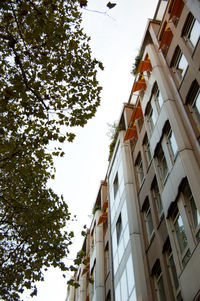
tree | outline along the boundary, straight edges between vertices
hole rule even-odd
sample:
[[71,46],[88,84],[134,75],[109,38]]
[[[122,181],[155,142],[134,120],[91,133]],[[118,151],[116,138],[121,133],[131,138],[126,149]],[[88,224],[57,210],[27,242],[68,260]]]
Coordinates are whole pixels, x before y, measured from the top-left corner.
[[[84,126],[89,119],[93,117],[100,103],[100,94],[101,90],[96,77],[99,68],[103,69],[102,63],[92,57],[89,45],[89,39],[84,33],[81,27],[80,0],[5,0],[0,2],[0,137],[0,297],[4,300],[19,300],[24,288],[32,289],[32,296],[37,292],[34,282],[43,279],[42,268],[52,266],[59,267],[64,271],[68,270],[63,259],[67,256],[73,232],[64,229],[70,219],[67,205],[63,199],[58,197],[48,185],[49,179],[54,177],[53,156],[63,156],[62,148],[56,144],[66,141],[73,141],[75,136],[70,128],[76,126]],[[52,141],[55,146],[51,152],[49,145]]]

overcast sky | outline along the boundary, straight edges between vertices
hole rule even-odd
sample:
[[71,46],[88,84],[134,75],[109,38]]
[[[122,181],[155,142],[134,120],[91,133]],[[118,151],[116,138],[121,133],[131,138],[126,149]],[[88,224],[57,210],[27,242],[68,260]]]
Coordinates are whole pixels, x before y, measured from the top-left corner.
[[[89,0],[87,10],[83,10],[83,25],[87,34],[91,37],[90,43],[94,57],[103,62],[105,70],[99,72],[98,78],[103,89],[101,96],[101,106],[98,110],[96,117],[89,121],[87,125],[83,128],[76,130],[77,136],[75,140],[72,144],[68,143],[64,145],[65,157],[55,161],[57,171],[55,180],[51,186],[58,194],[62,194],[67,202],[72,213],[77,215],[77,221],[72,225],[75,232],[75,238],[71,255],[68,260],[70,264],[70,261],[81,247],[83,241],[80,237],[80,233],[84,224],[90,225],[91,220],[90,217],[92,210],[93,203],[95,202],[100,183],[105,177],[108,165],[109,145],[110,141],[107,135],[109,129],[108,124],[112,124],[119,119],[123,103],[128,101],[134,78],[131,74],[131,69],[138,52],[146,27],[148,18],[153,17],[158,0],[115,0],[116,6],[109,11],[106,7],[108,0]],[[33,298],[28,297],[23,300],[44,301],[64,301],[66,297],[66,280],[62,277],[62,273],[52,268],[45,275],[45,281],[38,285],[38,296]],[[105,14],[89,11],[89,9],[101,12],[106,12]]]

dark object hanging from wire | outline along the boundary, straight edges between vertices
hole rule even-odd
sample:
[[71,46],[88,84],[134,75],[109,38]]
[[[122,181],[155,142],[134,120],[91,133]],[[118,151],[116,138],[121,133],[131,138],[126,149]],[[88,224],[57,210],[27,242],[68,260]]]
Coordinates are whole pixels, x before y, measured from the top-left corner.
[[116,3],[114,3],[108,2],[107,5],[108,8],[111,9],[116,6]]

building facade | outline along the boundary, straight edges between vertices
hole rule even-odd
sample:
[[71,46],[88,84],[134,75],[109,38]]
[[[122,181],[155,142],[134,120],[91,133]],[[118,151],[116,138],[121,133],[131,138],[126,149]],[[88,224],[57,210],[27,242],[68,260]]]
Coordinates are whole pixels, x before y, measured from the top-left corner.
[[119,123],[120,128],[113,153],[110,157],[109,165],[104,183],[99,190],[105,192],[98,194],[97,202],[100,206],[94,216],[89,233],[90,249],[93,241],[95,241],[95,253],[90,255],[90,264],[87,277],[92,276],[94,281],[87,293],[82,299],[77,297],[74,291],[72,300],[114,300],[118,301],[149,300],[168,301],[173,300],[196,301],[200,299],[200,161],[200,2],[196,0],[175,0],[167,1],[161,0],[158,4],[153,20],[149,20],[141,46],[140,51],[141,60],[135,71],[136,75],[129,100],[123,107]]

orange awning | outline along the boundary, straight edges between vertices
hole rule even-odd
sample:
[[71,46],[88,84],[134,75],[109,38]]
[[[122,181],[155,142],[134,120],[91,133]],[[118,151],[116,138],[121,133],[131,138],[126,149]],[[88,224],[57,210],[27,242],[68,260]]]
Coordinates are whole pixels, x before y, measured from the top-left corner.
[[184,4],[183,0],[176,0],[173,5],[170,16],[170,20],[174,18],[172,17],[180,18],[181,13],[184,6]]
[[143,117],[142,109],[140,103],[138,105],[134,107],[130,122],[131,123],[135,123],[135,120],[140,119],[138,118]]
[[101,215],[103,216],[100,216],[98,223],[99,226],[100,224],[105,222],[107,219],[107,212],[106,212]]
[[146,60],[144,61],[140,61],[140,63],[138,68],[137,73],[140,73],[145,71],[148,70],[152,71],[152,66],[150,60]]
[[124,136],[124,141],[126,141],[133,138],[134,136],[137,140],[138,137],[137,132],[136,125],[135,121],[140,118],[142,117],[143,119],[143,114],[142,110],[141,105],[139,102],[138,105],[134,107],[132,115],[130,121],[130,125],[133,125],[129,127],[126,131],[125,138]]
[[134,82],[134,83],[131,93],[133,93],[142,89],[146,89],[146,84],[144,79],[139,79],[138,81]]
[[138,136],[137,135],[136,125],[135,125],[132,127],[127,129],[126,132],[124,139],[124,141],[126,141],[132,139],[134,137],[137,139]]
[[168,49],[171,43],[173,36],[173,34],[170,28],[169,27],[164,31],[160,44],[159,49],[161,49],[166,46],[167,48]]

